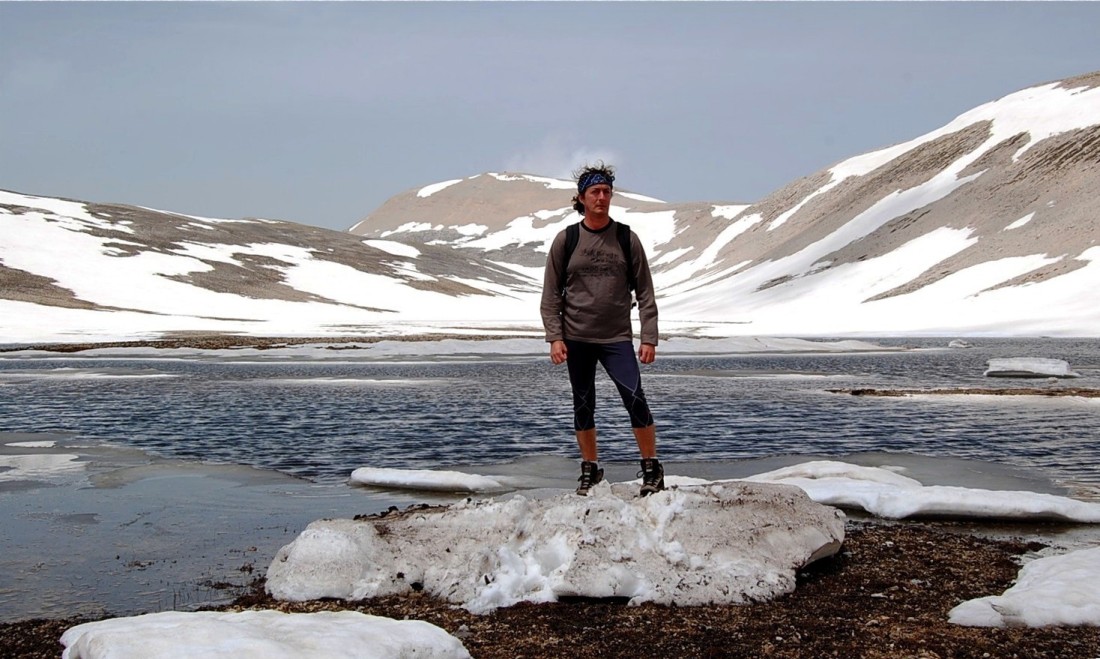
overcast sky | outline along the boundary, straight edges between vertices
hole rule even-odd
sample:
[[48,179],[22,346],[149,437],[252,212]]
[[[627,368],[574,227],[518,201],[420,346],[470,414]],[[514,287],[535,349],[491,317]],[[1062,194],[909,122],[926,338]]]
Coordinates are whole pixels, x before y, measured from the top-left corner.
[[602,157],[618,167],[618,187],[672,201],[751,202],[804,175],[854,155],[916,137],[981,104],[1033,85],[1100,70],[1100,3],[279,3],[0,3],[0,189],[93,201],[122,202],[211,217],[266,217],[346,230],[396,193],[428,184],[490,171],[515,171],[562,177],[582,162]]

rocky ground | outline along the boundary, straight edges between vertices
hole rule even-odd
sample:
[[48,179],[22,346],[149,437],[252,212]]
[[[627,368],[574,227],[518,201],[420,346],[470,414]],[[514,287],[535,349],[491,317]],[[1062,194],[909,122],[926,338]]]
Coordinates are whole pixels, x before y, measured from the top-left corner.
[[[961,627],[947,623],[948,610],[965,600],[1004,592],[1017,576],[1020,556],[1042,546],[1026,539],[991,539],[974,534],[972,524],[947,522],[869,523],[850,521],[842,552],[803,571],[796,592],[771,602],[734,606],[673,607],[653,605],[629,606],[622,601],[581,600],[547,604],[522,604],[477,617],[420,593],[361,602],[323,601],[294,604],[271,601],[257,582],[256,591],[221,609],[271,608],[287,611],[352,609],[375,615],[426,620],[459,637],[475,658],[565,657],[1015,657],[1100,658],[1100,627],[1015,628],[999,629]],[[0,653],[5,657],[58,657],[61,647],[57,640],[66,628],[83,620],[33,620],[0,625]]]

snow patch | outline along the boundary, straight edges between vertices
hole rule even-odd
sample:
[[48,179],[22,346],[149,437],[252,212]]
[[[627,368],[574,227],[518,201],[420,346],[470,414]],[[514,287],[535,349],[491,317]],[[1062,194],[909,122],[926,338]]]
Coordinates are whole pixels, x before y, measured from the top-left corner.
[[712,211],[712,217],[722,217],[726,219],[733,219],[746,209],[750,207],[750,205],[714,205]]
[[1096,587],[1100,561],[1100,547],[1078,550],[1062,555],[1039,558],[1025,565],[1020,571],[1015,584],[1001,595],[984,597],[966,601],[949,611],[949,622],[959,625],[985,627],[1032,627],[1055,626],[1100,625],[1100,588]]
[[1006,231],[1013,230],[1024,226],[1030,222],[1035,216],[1035,211],[1017,220],[1007,226],[1002,230]]
[[620,196],[639,201],[657,203],[667,203],[659,199],[635,193],[620,191],[616,191],[615,194]]
[[901,519],[920,516],[944,516],[995,519],[1053,520],[1100,524],[1100,504],[1043,493],[973,489],[953,486],[925,486],[888,468],[862,467],[834,461],[815,461],[752,476],[746,481],[789,484],[802,489],[813,500],[820,503],[865,511],[886,519]]
[[393,255],[411,258],[417,258],[421,253],[419,250],[412,246],[393,241],[381,240],[364,240],[363,243],[369,246],[383,251]]
[[460,641],[435,625],[417,620],[397,620],[350,611],[290,614],[272,610],[232,612],[165,612],[86,623],[68,629],[59,640],[65,647],[61,659],[145,659],[149,657],[187,657],[191,659],[268,659],[274,657],[294,657],[300,659],[324,659],[359,656],[458,659],[470,656]]
[[422,198],[428,197],[442,190],[461,182],[464,179],[453,179],[429,185],[422,188],[417,192],[417,197]]

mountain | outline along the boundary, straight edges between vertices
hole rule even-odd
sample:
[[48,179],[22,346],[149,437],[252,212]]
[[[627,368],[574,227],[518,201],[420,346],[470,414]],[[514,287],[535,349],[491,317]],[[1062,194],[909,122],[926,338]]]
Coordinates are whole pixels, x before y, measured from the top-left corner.
[[[1100,72],[1029,88],[973,109],[942,127],[905,143],[857,156],[793,182],[756,203],[669,203],[617,188],[611,216],[632,226],[646,247],[658,289],[663,332],[708,335],[1100,335],[1100,312],[1090,295],[1100,282],[1097,244],[1100,205],[1092,193],[1100,182]],[[485,173],[417,188],[393,197],[346,233],[278,221],[199,218],[130,206],[87,203],[0,191],[0,342],[198,332],[238,332],[257,335],[393,334],[433,330],[537,333],[542,268],[549,245],[558,231],[579,218],[571,211],[572,182],[524,174]]]
[[[1092,193],[1100,181],[1100,77],[1099,73],[1030,88],[971,110],[941,128],[911,141],[849,159],[796,181],[754,204],[666,204],[620,191],[613,216],[630,224],[646,243],[661,298],[662,320],[741,324],[710,329],[722,333],[815,334],[909,334],[1096,335],[1100,330],[1100,314],[1088,294],[1100,281],[1095,259],[1100,207]],[[446,245],[518,264],[539,266],[554,233],[569,222],[570,183],[528,176],[488,174],[430,186],[395,197],[351,230],[357,234],[416,244]]]

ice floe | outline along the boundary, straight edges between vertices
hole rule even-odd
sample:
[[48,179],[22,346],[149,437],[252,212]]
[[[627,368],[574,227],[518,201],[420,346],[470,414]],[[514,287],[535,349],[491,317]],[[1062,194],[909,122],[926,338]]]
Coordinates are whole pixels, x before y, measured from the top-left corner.
[[1065,360],[1044,358],[1002,358],[989,360],[984,374],[989,377],[1026,378],[1044,378],[1048,377],[1067,378],[1078,378],[1079,374],[1070,370],[1069,365]]

